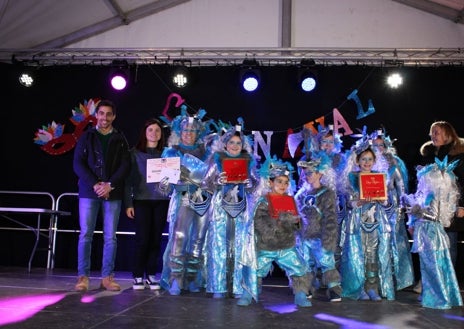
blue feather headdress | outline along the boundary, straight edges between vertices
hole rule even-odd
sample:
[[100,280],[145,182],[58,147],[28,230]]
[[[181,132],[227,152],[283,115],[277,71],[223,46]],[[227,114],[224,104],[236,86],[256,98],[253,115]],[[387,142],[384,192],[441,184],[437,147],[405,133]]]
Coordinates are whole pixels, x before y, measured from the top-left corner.
[[295,171],[293,166],[290,162],[285,162],[279,159],[275,155],[272,157],[267,159],[261,166],[259,170],[259,174],[262,179],[267,180],[275,178],[279,176],[286,176],[290,179],[289,190],[289,194],[292,194],[296,188],[296,184],[293,175]]
[[253,138],[250,136],[244,134],[244,122],[243,118],[239,117],[236,125],[227,124],[220,121],[217,125],[217,132],[215,136],[215,139],[212,145],[212,151],[217,152],[224,151],[228,142],[232,136],[237,135],[239,136],[242,142],[242,150],[246,151],[250,154],[252,154],[252,150]]
[[197,134],[197,143],[202,143],[205,136],[210,133],[209,125],[202,121],[203,117],[206,115],[206,111],[203,109],[199,109],[197,113],[192,116],[187,113],[187,108],[184,104],[181,107],[181,114],[177,116],[170,122],[164,115],[159,118],[169,126],[171,130],[171,134],[168,141],[168,145],[170,146],[179,144],[180,140],[181,131],[186,128],[192,129],[196,130]]
[[358,155],[367,149],[372,146],[372,140],[367,132],[367,128],[368,127],[364,126],[359,139],[355,142],[351,148],[351,151]]
[[322,173],[321,184],[329,187],[335,190],[336,182],[336,175],[335,171],[332,167],[330,157],[323,151],[319,151],[311,155],[310,161],[298,161],[297,166],[301,169],[300,176],[308,174],[306,172],[317,172]]
[[455,160],[449,163],[448,162],[448,156],[445,156],[443,160],[441,161],[437,158],[435,158],[435,162],[433,163],[420,168],[418,168],[417,175],[419,179],[423,176],[432,171],[437,171],[435,170],[441,171],[442,175],[446,173],[450,175],[452,179],[456,179],[456,177],[453,171],[456,167],[458,164],[459,160]]
[[320,172],[323,173],[328,169],[331,167],[331,160],[328,155],[324,152],[322,151],[317,151],[319,152],[312,153],[311,158],[309,161],[298,161],[297,166],[302,169],[306,171]]
[[321,141],[326,137],[330,135],[334,136],[334,147],[333,152],[337,153],[341,152],[342,146],[342,142],[340,134],[336,133],[333,129],[333,125],[329,125],[325,127],[321,125],[319,125],[317,134],[311,134],[311,138],[310,149],[312,152],[316,152],[320,150],[321,148]]
[[390,136],[387,135],[385,129],[383,128],[380,129],[376,130],[372,133],[369,136],[371,140],[374,140],[378,138],[382,139],[384,143],[386,149],[391,149],[393,146],[393,144],[396,140],[397,139],[391,140]]

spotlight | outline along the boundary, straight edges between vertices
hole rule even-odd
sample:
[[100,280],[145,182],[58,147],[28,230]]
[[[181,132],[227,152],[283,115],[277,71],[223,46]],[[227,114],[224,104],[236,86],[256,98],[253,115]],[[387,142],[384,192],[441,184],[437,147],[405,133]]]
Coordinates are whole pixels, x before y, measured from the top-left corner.
[[403,80],[402,76],[398,73],[393,73],[389,75],[387,79],[387,84],[392,88],[397,88],[402,84]]
[[181,88],[185,87],[189,82],[188,72],[187,71],[186,67],[182,66],[175,68],[174,73],[172,79],[173,82],[176,87]]
[[315,61],[312,59],[303,59],[300,64],[298,71],[298,83],[300,88],[305,92],[310,92],[316,88],[317,84],[317,79],[315,71],[311,68],[315,66]]
[[34,81],[33,77],[30,73],[24,72],[20,74],[19,79],[20,84],[26,87],[30,87],[33,85]]
[[255,60],[247,60],[249,59],[243,61],[242,67],[240,71],[240,81],[243,88],[245,90],[248,92],[252,92],[256,90],[259,86],[260,82],[260,70],[256,68],[259,66],[258,62]]
[[112,87],[116,90],[120,91],[126,88],[128,84],[130,75],[129,65],[128,65],[127,61],[123,60],[122,61],[118,60],[114,60],[112,63],[112,67],[113,67],[110,72],[110,82]]
[[306,92],[309,92],[315,89],[317,82],[315,76],[310,72],[303,74],[301,78],[300,79],[300,85],[302,90]]

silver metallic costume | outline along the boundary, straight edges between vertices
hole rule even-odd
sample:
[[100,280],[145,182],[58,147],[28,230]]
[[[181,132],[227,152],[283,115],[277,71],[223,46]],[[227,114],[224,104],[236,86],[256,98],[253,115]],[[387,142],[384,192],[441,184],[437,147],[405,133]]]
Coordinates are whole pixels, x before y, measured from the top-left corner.
[[419,254],[422,285],[421,303],[423,307],[438,309],[449,309],[456,306],[462,306],[463,304],[459,286],[449,250],[449,240],[444,228],[450,226],[454,215],[459,195],[453,170],[458,161],[447,164],[447,156],[442,162],[436,158],[435,162],[417,171],[418,185],[416,193],[407,197],[409,220],[408,225],[414,229],[414,239],[412,251]]
[[393,280],[391,253],[391,226],[383,205],[377,201],[367,202],[360,206],[354,205],[359,198],[359,172],[350,172],[348,178],[350,183],[348,187],[348,204],[352,206],[343,226],[344,234],[344,240],[341,263],[342,289],[343,297],[354,299],[370,299],[377,300],[375,294],[367,295],[369,291],[379,292],[380,296],[391,300],[395,299]]
[[[246,243],[247,233],[250,229],[252,219],[250,212],[252,208],[252,193],[257,184],[258,180],[255,170],[256,164],[248,152],[243,151],[236,157],[232,157],[226,152],[216,152],[210,159],[207,172],[203,181],[204,188],[213,191],[212,204],[209,210],[209,225],[206,250],[207,266],[206,290],[211,293],[241,295],[243,291],[242,282],[247,279],[243,277],[243,265],[247,263],[241,256],[250,253],[243,249],[251,244]],[[242,158],[248,160],[248,183],[220,183],[219,178],[223,171],[222,164],[222,159]]]
[[[168,142],[169,147],[165,148],[162,154],[162,158],[179,157],[181,165],[180,180],[174,184],[160,184],[160,188],[171,191],[171,198],[168,211],[169,233],[169,239],[163,257],[163,269],[160,282],[161,286],[173,295],[179,295],[182,289],[187,289],[194,293],[199,291],[201,268],[203,264],[202,254],[207,228],[207,210],[211,200],[211,194],[200,188],[201,179],[206,170],[204,160],[208,157],[208,153],[202,141],[202,137],[206,134],[207,130],[200,120],[205,112],[198,114],[194,117],[188,116],[184,110],[183,114],[175,118],[171,124],[171,135]],[[181,143],[182,131],[188,134],[195,133],[195,140],[192,146]]]

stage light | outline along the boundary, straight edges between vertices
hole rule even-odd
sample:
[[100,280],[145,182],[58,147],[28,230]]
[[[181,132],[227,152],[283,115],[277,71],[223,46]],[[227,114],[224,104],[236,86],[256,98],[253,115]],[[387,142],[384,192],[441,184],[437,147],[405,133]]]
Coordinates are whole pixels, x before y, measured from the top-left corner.
[[248,92],[252,92],[259,88],[260,80],[260,70],[256,68],[259,66],[256,60],[244,60],[242,67],[240,71],[240,82],[244,90]]
[[244,73],[242,77],[242,85],[245,90],[249,92],[255,91],[259,86],[259,79],[258,75],[254,72],[250,70],[250,71]]
[[117,72],[119,73],[114,73],[111,79],[111,85],[114,89],[119,90],[123,90],[127,85],[127,77],[121,72]]
[[300,86],[303,91],[308,92],[309,92],[315,89],[317,85],[317,82],[315,76],[310,72],[308,72],[303,74],[300,80]]
[[403,80],[402,76],[398,73],[391,73],[387,78],[387,84],[392,88],[397,88],[402,84]]
[[112,68],[110,71],[110,81],[111,85],[114,89],[119,91],[124,90],[127,86],[129,82],[130,76],[130,70],[127,61],[123,60],[122,61],[118,60],[114,60],[112,63]]
[[172,79],[173,82],[176,87],[181,88],[185,87],[190,81],[186,67],[182,66],[175,68],[174,73]]
[[315,61],[312,59],[303,59],[300,64],[298,70],[298,84],[301,89],[305,92],[310,92],[314,90],[317,86],[317,76],[315,71],[313,68],[315,65]]
[[33,85],[34,81],[34,80],[33,76],[30,73],[24,72],[20,74],[19,79],[20,84],[26,87],[30,87]]

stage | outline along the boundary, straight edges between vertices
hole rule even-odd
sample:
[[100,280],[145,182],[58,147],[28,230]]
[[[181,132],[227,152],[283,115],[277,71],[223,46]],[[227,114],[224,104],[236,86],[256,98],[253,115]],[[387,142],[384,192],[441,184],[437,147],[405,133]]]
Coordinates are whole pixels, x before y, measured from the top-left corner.
[[100,279],[97,273],[92,273],[89,292],[83,294],[72,291],[77,279],[74,272],[68,270],[33,268],[29,274],[27,268],[0,267],[0,326],[7,328],[57,328],[61,329],[72,328],[112,328],[155,328],[159,329],[176,328],[286,328],[373,328],[377,329],[398,328],[464,328],[464,308],[460,307],[449,310],[438,310],[422,308],[417,300],[418,295],[409,289],[398,292],[395,302],[383,300],[379,302],[343,300],[337,303],[331,303],[327,299],[322,288],[312,300],[313,306],[308,308],[296,308],[293,304],[293,297],[285,277],[269,277],[264,280],[259,302],[246,307],[236,306],[236,299],[213,299],[211,295],[203,292],[197,293],[184,293],[180,296],[171,296],[165,291],[133,290],[131,274],[127,272],[117,272],[115,277],[122,287],[121,292],[110,292],[99,289]]

